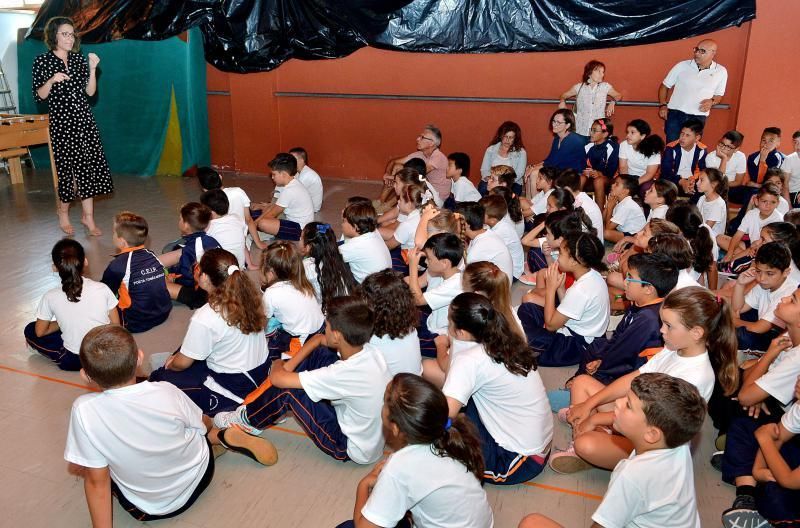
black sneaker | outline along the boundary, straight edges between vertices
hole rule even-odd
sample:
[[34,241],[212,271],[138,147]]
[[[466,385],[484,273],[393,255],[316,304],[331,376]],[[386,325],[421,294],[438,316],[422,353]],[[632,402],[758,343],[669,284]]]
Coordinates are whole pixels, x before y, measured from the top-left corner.
[[722,472],[722,463],[723,459],[724,451],[718,451],[714,453],[710,459],[710,465],[718,471]]
[[724,511],[721,518],[724,528],[770,528],[773,526],[756,510],[756,505],[755,498],[750,495],[738,495],[734,501],[732,507]]

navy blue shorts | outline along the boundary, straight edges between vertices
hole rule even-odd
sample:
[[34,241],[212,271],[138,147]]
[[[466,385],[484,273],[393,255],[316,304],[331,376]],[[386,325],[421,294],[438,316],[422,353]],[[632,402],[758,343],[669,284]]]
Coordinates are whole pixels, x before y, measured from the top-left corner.
[[284,219],[279,219],[280,227],[275,237],[280,240],[299,241],[301,236],[302,229],[298,223]]

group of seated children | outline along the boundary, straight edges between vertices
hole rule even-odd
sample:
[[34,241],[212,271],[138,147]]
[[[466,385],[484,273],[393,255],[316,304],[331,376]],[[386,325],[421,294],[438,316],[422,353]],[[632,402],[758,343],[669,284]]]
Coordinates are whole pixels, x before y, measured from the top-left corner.
[[[257,204],[210,169],[200,170],[201,199],[181,206],[178,225],[182,238],[159,257],[145,247],[148,223],[136,214],[121,212],[114,221],[115,256],[99,284],[86,277],[84,249],[72,239],[58,241],[51,254],[62,285],[46,294],[24,336],[30,345],[66,370],[80,370],[110,397],[82,396],[73,407],[66,458],[83,469],[92,519],[109,517],[112,492],[137,519],[172,517],[188,508],[211,480],[214,465],[208,445],[220,445],[271,465],[278,455],[262,434],[289,411],[315,445],[334,460],[368,464],[379,462],[387,445],[394,453],[358,483],[352,526],[492,526],[493,515],[482,484],[512,485],[532,480],[548,466],[560,474],[595,467],[613,471],[607,493],[592,518],[598,526],[699,526],[690,445],[708,412],[719,432],[714,463],[737,492],[735,504],[722,515],[725,526],[743,526],[746,519],[778,523],[797,518],[800,458],[793,435],[800,427],[792,402],[800,369],[800,241],[794,213],[778,209],[793,186],[775,166],[778,131],[765,129],[761,151],[741,162],[741,133],[726,133],[713,153],[703,150],[700,123],[687,122],[677,143],[665,146],[641,119],[627,125],[627,140],[616,150],[610,119],[594,121],[586,171],[543,166],[529,172],[537,192],[527,198],[516,193],[517,175],[510,166],[490,167],[483,195],[469,180],[470,160],[464,152],[448,155],[449,196],[428,181],[429,166],[415,156],[395,165],[379,198],[349,197],[338,226],[314,221],[322,191],[302,149],[277,155],[269,164],[279,194],[272,204]],[[151,357],[149,379],[130,332],[146,331],[167,319],[174,300],[195,309],[178,351]],[[538,367],[577,366],[563,389],[546,391]],[[156,455],[112,435],[113,426],[135,435],[158,430]],[[739,224],[730,232],[726,195],[739,187],[746,195]],[[553,448],[554,413],[572,432],[570,445]],[[511,292],[516,281],[531,285],[519,306],[512,305]],[[143,477],[155,465],[176,469],[155,483]],[[539,514],[527,516],[519,526],[559,526]],[[163,462],[179,452],[184,464]],[[595,191],[596,202],[582,190],[585,184]]]

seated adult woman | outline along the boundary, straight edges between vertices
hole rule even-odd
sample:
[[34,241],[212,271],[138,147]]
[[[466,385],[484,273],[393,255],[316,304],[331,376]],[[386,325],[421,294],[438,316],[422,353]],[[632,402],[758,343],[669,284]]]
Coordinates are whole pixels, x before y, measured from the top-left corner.
[[500,165],[505,165],[513,168],[517,178],[512,189],[515,194],[521,194],[523,177],[527,161],[527,154],[523,144],[522,135],[519,125],[512,121],[505,121],[500,126],[485,152],[481,167],[481,180],[478,189],[483,197],[488,193],[487,183],[492,167]]
[[586,164],[585,141],[581,136],[575,133],[575,117],[572,111],[568,109],[559,109],[553,113],[550,124],[553,135],[553,139],[550,152],[543,162],[533,165],[529,165],[525,173],[525,180],[526,194],[534,189],[529,189],[536,180],[536,176],[540,167],[547,166],[562,169],[570,168],[580,173],[584,170]]

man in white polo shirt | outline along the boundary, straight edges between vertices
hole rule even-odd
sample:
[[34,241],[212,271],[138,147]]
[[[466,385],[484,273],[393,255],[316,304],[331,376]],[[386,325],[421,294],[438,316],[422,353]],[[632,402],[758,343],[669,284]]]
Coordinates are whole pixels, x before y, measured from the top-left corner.
[[[689,118],[697,118],[704,124],[712,107],[720,101],[725,92],[728,74],[726,68],[713,61],[717,51],[717,43],[712,40],[703,40],[695,47],[693,60],[681,61],[672,68],[660,85],[658,94],[659,104],[659,117],[665,120],[665,134],[667,143],[678,139],[682,125]],[[669,90],[673,90],[667,102]]]

